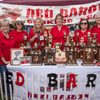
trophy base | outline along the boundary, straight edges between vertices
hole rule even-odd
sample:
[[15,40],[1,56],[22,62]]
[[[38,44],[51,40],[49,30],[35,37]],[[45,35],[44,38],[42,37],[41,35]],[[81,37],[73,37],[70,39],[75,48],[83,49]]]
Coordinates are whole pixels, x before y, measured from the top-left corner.
[[52,63],[51,64],[47,64],[49,63],[43,65],[57,65]]
[[77,62],[76,64],[71,63],[69,64],[65,64],[68,66],[78,66]]
[[87,64],[83,63],[85,64],[82,63],[82,66],[95,66],[95,64]]
[[39,64],[35,63],[37,64],[30,64],[33,66],[41,66],[43,64]]
[[56,60],[56,64],[66,64],[66,61],[61,61],[57,62]]

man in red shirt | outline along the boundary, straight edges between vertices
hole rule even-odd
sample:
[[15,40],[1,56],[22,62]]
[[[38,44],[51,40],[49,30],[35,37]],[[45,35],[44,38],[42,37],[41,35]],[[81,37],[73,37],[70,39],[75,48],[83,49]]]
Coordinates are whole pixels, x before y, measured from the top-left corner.
[[97,43],[100,43],[100,12],[99,12],[95,14],[95,18],[96,24],[97,25],[93,26],[91,30],[94,32],[92,33],[97,33],[96,38],[97,36]]

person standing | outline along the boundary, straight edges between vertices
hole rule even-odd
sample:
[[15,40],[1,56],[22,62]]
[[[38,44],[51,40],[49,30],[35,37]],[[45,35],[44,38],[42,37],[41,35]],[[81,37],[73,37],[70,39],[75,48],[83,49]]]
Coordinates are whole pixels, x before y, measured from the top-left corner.
[[93,33],[97,33],[96,38],[97,36],[97,43],[99,43],[100,45],[100,12],[97,12],[95,15],[95,19],[96,25],[91,28],[93,29],[91,29]]
[[[67,44],[68,46],[69,42],[69,28],[68,27],[63,25],[63,16],[61,14],[57,14],[55,18],[55,20],[57,24],[57,25],[50,29],[52,30],[50,32],[53,37],[52,43],[52,47],[54,47],[54,43],[61,43],[62,45]],[[64,36],[64,31],[66,34],[67,39],[66,37],[66,43],[65,43],[64,39],[65,41]],[[63,50],[64,48],[65,47],[60,48]]]
[[[1,25],[0,40],[0,71],[2,78],[4,78],[3,73],[4,71],[8,72],[8,68],[7,70],[6,65],[10,63],[10,49],[15,47],[15,40],[13,36],[13,34],[12,36],[9,32],[10,25],[9,27],[10,24],[8,20],[4,19],[1,21]],[[10,95],[9,88],[9,84],[7,84],[7,91],[8,97]],[[3,85],[4,87],[4,82],[2,79]]]

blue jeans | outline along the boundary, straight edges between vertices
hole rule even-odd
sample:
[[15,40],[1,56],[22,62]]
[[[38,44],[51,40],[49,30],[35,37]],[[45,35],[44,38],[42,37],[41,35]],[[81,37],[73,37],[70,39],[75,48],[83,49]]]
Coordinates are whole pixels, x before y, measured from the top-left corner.
[[[8,68],[7,70],[6,66],[2,65],[0,65],[0,71],[2,79],[3,90],[5,94],[5,88],[4,90],[5,85],[4,82],[4,78],[3,71],[8,72]],[[7,83],[6,82],[7,90],[7,95],[10,96],[9,84]],[[6,78],[7,80],[7,75]],[[6,73],[5,72],[5,74],[6,74]]]

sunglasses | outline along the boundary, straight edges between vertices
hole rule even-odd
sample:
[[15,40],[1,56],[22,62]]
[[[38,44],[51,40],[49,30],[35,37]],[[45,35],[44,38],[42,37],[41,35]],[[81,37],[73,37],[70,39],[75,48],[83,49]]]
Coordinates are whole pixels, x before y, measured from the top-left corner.
[[83,24],[86,25],[88,23],[81,23],[82,26]]
[[23,25],[23,23],[17,22],[16,25]]

